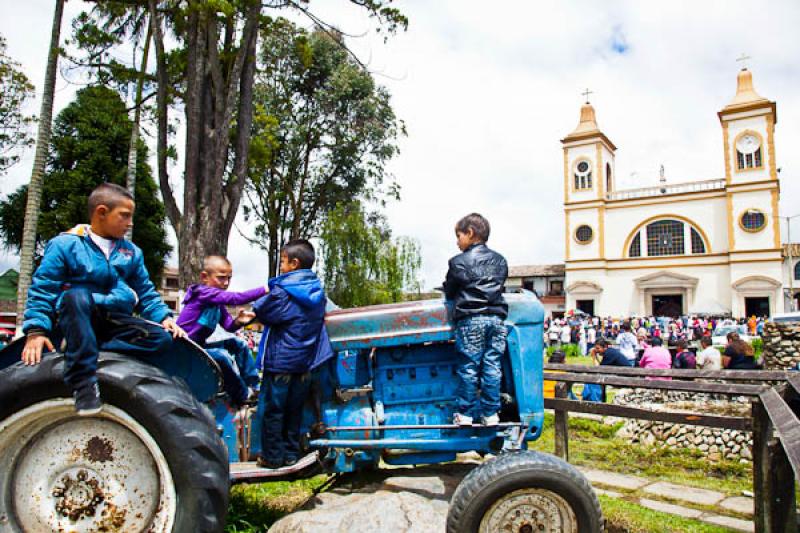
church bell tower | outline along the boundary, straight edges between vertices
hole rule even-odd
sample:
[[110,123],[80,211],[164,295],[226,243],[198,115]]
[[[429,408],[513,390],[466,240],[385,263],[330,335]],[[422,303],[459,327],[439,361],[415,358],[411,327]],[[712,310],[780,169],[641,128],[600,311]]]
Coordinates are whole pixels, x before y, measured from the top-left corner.
[[595,110],[588,100],[589,90],[583,94],[588,98],[581,108],[579,125],[561,141],[563,146],[564,168],[565,256],[565,260],[605,259],[605,239],[604,226],[606,198],[615,191],[615,155],[616,147],[600,129],[597,124]]

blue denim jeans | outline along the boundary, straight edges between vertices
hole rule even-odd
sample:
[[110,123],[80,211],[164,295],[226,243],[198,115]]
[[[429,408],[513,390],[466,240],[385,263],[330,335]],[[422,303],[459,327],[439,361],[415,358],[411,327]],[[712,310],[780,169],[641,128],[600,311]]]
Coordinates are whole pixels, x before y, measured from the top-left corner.
[[[456,402],[457,412],[469,416],[490,416],[500,412],[501,358],[506,350],[507,329],[502,319],[496,316],[486,315],[478,315],[460,319],[455,326],[455,346],[462,359],[457,371],[460,381],[456,394]],[[480,406],[478,406],[478,389],[480,389]]]
[[311,374],[277,374],[264,372],[262,387],[262,400],[264,404],[263,418],[261,428],[262,449],[261,454],[264,459],[271,463],[281,463],[287,460],[299,460],[300,448],[300,430],[302,421],[304,404],[309,394],[311,379]]
[[126,314],[101,311],[94,305],[90,291],[84,288],[75,288],[65,292],[59,307],[57,325],[63,338],[66,342],[64,380],[69,387],[74,390],[79,387],[97,382],[96,374],[99,350],[108,351],[139,357],[150,357],[157,355],[170,347],[172,342],[172,336],[160,326]]
[[224,390],[234,404],[241,405],[247,398],[247,386],[258,389],[259,377],[251,351],[245,341],[235,337],[232,337],[224,340],[207,344],[206,349],[209,354],[219,365],[223,375]]

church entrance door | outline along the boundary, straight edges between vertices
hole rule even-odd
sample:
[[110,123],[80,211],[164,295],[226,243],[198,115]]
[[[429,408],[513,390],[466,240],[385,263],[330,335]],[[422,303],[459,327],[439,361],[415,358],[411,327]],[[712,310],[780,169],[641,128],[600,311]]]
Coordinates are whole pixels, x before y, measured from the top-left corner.
[[769,297],[745,297],[745,316],[749,317],[754,315],[758,317],[763,316],[769,316],[770,312]]
[[594,316],[594,299],[588,300],[576,300],[576,308],[590,316]]
[[665,295],[652,295],[652,314],[657,317],[660,316],[677,317],[683,314],[683,294],[669,294]]

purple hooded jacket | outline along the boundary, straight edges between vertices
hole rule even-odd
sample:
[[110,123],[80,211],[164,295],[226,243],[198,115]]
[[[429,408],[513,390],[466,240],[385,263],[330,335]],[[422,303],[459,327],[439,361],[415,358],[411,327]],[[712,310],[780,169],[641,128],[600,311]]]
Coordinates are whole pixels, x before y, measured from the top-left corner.
[[189,287],[183,301],[184,306],[177,320],[178,325],[183,328],[191,339],[199,344],[204,345],[207,339],[214,331],[218,323],[226,330],[232,332],[238,329],[234,319],[227,310],[225,306],[230,305],[240,305],[252,302],[265,295],[266,287],[259,287],[243,292],[232,292],[200,284],[194,284]]

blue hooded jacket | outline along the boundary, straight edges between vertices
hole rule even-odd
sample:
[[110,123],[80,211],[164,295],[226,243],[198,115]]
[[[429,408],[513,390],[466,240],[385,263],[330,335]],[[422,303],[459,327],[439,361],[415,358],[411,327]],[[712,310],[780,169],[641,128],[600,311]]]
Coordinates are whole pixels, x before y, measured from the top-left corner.
[[263,363],[264,371],[275,373],[304,373],[314,369],[332,357],[333,353],[324,324],[326,297],[318,277],[310,269],[300,269],[270,279],[268,283],[269,293],[254,304],[253,309],[260,321],[269,327]]
[[24,315],[23,333],[36,330],[48,333],[54,329],[57,310],[64,292],[71,288],[85,288],[89,290],[96,306],[112,311],[130,314],[135,310],[143,318],[156,322],[161,322],[172,313],[163,302],[150,279],[144,264],[142,250],[128,240],[116,239],[109,259],[89,237],[88,225],[80,225],[55,237],[48,242],[40,265],[33,276]]

